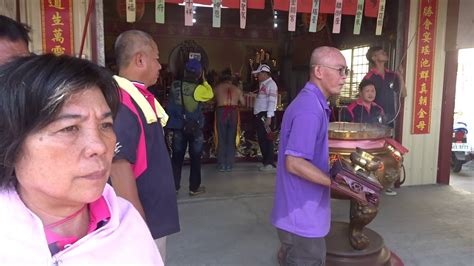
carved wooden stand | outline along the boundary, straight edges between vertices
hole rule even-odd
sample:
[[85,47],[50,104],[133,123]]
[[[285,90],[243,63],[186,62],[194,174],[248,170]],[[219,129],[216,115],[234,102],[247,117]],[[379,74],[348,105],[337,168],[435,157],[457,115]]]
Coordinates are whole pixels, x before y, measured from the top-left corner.
[[390,261],[391,257],[391,251],[385,246],[382,238],[379,234],[372,230],[367,228],[362,228],[365,237],[371,240],[370,241],[367,247],[362,250],[355,250],[347,239],[350,229],[349,224],[344,222],[333,222],[331,225],[331,231],[326,237],[327,254],[326,257],[326,266],[333,266],[339,265],[350,266],[376,266],[380,265],[387,266],[392,265]]
[[[331,231],[326,237],[327,252],[326,265],[330,266],[339,265],[365,265],[377,266],[396,265],[404,265],[396,256],[392,256],[390,250],[384,245],[383,238],[376,232],[365,227],[376,217],[378,210],[378,203],[375,205],[363,205],[354,200],[349,199],[347,196],[336,193],[333,189],[332,194],[332,198],[345,199],[350,200],[350,222],[333,222],[331,225]],[[393,141],[384,142],[383,138],[390,137],[390,131],[386,127],[363,124],[343,123],[331,123],[329,133],[329,143],[331,156],[342,156],[348,158],[351,152],[355,151],[357,147],[366,150],[383,162],[384,167],[372,173],[384,188],[390,187],[394,182],[400,178],[400,170],[403,159],[402,154],[408,151],[399,152],[391,146]]]

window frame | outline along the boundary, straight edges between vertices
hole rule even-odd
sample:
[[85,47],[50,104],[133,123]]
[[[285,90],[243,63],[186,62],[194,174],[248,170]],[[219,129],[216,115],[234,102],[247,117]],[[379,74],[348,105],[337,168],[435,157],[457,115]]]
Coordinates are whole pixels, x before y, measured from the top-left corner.
[[339,103],[344,105],[349,103],[358,98],[358,84],[362,81],[364,76],[369,72],[370,68],[368,60],[366,58],[366,54],[370,46],[368,45],[361,45],[346,49],[340,51],[346,59],[348,66],[351,70],[350,75],[348,76],[339,96]]

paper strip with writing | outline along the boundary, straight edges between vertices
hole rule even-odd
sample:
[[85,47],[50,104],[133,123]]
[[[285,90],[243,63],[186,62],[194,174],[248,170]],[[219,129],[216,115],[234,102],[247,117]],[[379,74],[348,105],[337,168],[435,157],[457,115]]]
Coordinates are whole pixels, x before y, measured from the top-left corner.
[[241,0],[240,3],[240,27],[241,29],[245,29],[246,25],[247,11],[247,0]]
[[340,33],[342,16],[342,12],[343,0],[336,0],[335,7],[334,15],[333,28],[332,33]]
[[381,35],[382,33],[383,22],[384,18],[385,6],[385,0],[380,0],[379,4],[379,8],[378,12],[376,28],[376,35]]
[[185,26],[192,26],[193,24],[193,0],[185,0],[184,13],[185,11],[184,17],[185,15]]
[[212,26],[215,28],[220,28],[221,26],[221,12],[222,0],[213,0],[213,17]]
[[358,35],[360,34],[361,27],[363,16],[364,4],[364,0],[358,0],[357,7],[354,24],[353,34]]

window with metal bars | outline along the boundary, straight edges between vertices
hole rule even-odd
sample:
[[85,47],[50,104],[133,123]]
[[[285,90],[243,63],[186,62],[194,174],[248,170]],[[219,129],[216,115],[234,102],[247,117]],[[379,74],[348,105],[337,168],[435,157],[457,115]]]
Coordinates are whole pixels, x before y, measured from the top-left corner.
[[358,97],[358,85],[369,70],[369,63],[366,58],[366,54],[370,46],[358,46],[350,49],[346,49],[341,51],[345,58],[348,66],[351,70],[351,74],[347,77],[346,82],[341,91],[340,96],[340,102],[344,104],[350,102]]

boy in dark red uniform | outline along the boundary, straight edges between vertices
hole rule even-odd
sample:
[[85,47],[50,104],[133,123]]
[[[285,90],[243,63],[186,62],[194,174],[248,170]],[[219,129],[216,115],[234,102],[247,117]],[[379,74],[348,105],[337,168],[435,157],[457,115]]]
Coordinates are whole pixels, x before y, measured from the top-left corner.
[[347,122],[366,123],[384,123],[384,111],[382,107],[376,103],[374,101],[376,97],[376,93],[375,84],[370,80],[363,80],[359,85],[359,98],[353,102],[345,109],[342,116],[342,120]]

